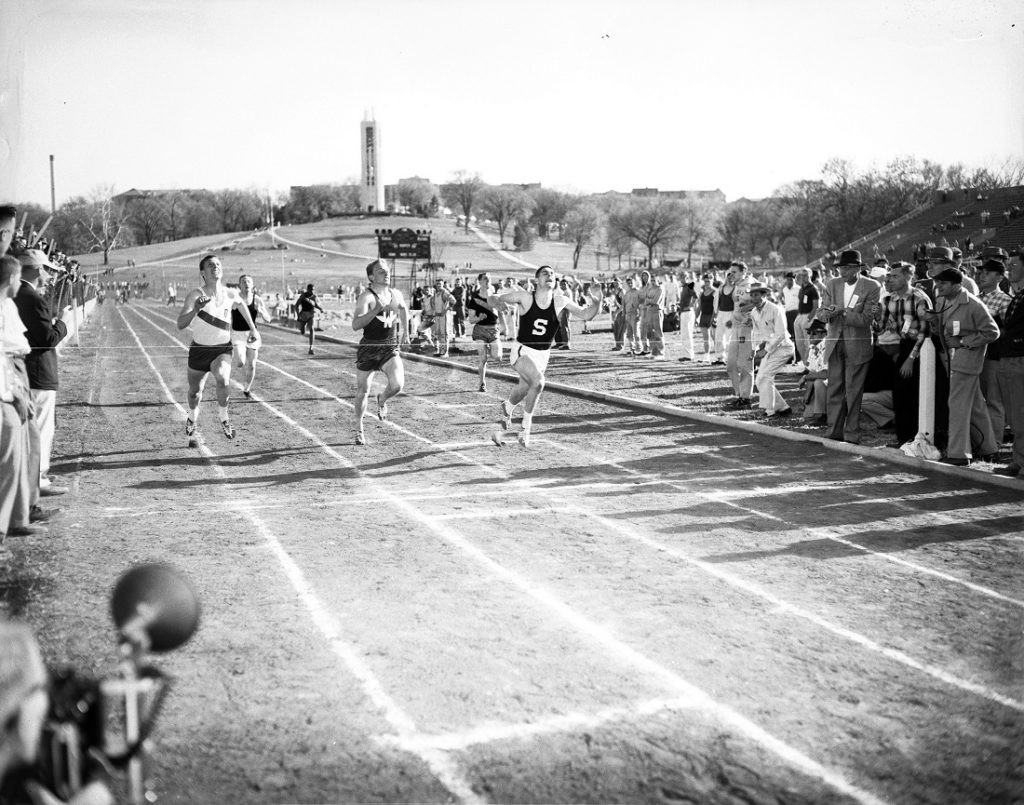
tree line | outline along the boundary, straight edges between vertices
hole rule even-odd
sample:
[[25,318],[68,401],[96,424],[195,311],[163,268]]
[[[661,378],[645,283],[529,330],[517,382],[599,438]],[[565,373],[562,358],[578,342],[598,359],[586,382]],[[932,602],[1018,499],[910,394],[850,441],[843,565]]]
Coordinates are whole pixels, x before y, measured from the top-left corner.
[[[819,178],[789,182],[764,199],[740,199],[726,204],[716,194],[678,193],[579,195],[531,185],[488,185],[478,173],[458,169],[440,186],[420,178],[405,179],[387,189],[388,209],[430,218],[451,210],[468,230],[474,217],[489,220],[497,230],[501,246],[528,252],[536,238],[556,238],[571,245],[574,269],[587,248],[616,261],[637,255],[649,262],[672,255],[690,268],[696,256],[719,260],[740,258],[767,265],[807,263],[931,201],[938,190],[968,188],[979,191],[1024,184],[1024,161],[1009,160],[999,167],[973,169],[902,156],[881,167],[861,169],[848,160],[833,158],[823,165]],[[102,251],[105,257],[117,247],[253,229],[272,219],[280,224],[301,224],[361,212],[357,183],[298,186],[272,202],[256,189],[154,191],[127,197],[114,195],[111,188],[97,188],[90,197],[75,197],[63,204],[48,224],[48,233],[68,255]],[[40,228],[49,216],[43,208],[32,204],[18,206],[29,214],[29,226]]]

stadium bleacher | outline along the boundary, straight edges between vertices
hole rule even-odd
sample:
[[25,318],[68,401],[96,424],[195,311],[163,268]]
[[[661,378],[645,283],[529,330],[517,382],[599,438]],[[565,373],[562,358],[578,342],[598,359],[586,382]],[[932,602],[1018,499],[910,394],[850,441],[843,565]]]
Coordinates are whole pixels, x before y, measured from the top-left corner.
[[[1024,243],[1024,186],[981,191],[972,190],[938,191],[932,204],[926,205],[895,223],[860,238],[841,249],[858,248],[867,260],[874,256],[875,250],[890,261],[901,260],[913,261],[915,249],[922,243],[953,246],[958,245],[967,257],[966,242],[970,239],[973,252],[979,252],[985,246],[998,246],[1012,252]],[[988,220],[983,222],[982,212],[990,213]],[[1004,210],[1012,211],[1007,221]],[[943,230],[942,225],[953,225]]]

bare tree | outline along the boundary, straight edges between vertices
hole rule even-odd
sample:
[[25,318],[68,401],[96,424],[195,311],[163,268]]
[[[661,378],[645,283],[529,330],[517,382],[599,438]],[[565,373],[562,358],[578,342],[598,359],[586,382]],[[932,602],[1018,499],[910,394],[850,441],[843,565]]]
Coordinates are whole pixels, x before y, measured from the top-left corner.
[[660,246],[667,246],[679,239],[683,229],[683,213],[679,202],[658,197],[649,197],[632,200],[614,210],[609,217],[608,224],[609,230],[635,240],[647,249],[648,259],[647,266],[652,266],[655,249]]
[[548,231],[551,224],[562,224],[572,204],[572,197],[565,193],[549,189],[541,188],[529,192],[534,204],[531,221],[537,228],[538,234],[543,238],[547,239],[549,235]]
[[564,217],[565,227],[561,238],[573,246],[572,259],[573,271],[577,270],[580,257],[585,246],[595,240],[600,231],[602,215],[594,204],[584,203],[569,212]]
[[689,196],[681,201],[682,227],[680,239],[687,253],[686,262],[687,270],[691,269],[692,257],[695,249],[700,245],[710,249],[710,241],[714,234],[721,212],[721,205],[711,198]]
[[150,245],[159,238],[167,231],[169,222],[168,205],[163,198],[151,196],[134,201],[130,206],[129,220],[136,235],[136,240],[146,245]]
[[438,187],[423,179],[415,178],[400,180],[397,189],[398,203],[415,214],[424,217],[429,217],[435,206],[439,192]]
[[96,248],[104,253],[104,265],[109,265],[109,251],[119,245],[123,245],[129,230],[128,217],[122,208],[113,201],[113,186],[99,186],[93,192],[91,202],[81,212],[79,222],[87,234],[91,249]]
[[472,174],[464,170],[459,170],[454,173],[451,181],[442,187],[442,196],[449,207],[462,209],[465,220],[465,230],[468,234],[469,223],[480,193],[486,185],[477,173]]
[[498,227],[501,248],[504,248],[504,237],[509,224],[514,221],[527,218],[533,207],[533,199],[520,187],[513,185],[503,185],[484,188],[480,195],[480,206],[483,212],[495,221]]
[[775,196],[785,199],[791,210],[791,234],[804,252],[805,262],[810,262],[821,252],[822,221],[821,202],[822,186],[820,181],[800,180],[777,189]]

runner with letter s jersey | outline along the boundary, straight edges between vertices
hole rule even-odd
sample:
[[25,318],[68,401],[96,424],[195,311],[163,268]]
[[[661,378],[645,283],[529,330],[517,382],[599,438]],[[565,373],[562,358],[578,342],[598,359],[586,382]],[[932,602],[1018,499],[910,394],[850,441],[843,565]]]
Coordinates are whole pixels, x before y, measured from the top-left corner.
[[[588,322],[600,312],[603,296],[597,283],[592,284],[588,295],[589,305],[585,308],[577,304],[569,297],[556,290],[556,274],[550,266],[541,266],[535,273],[537,288],[534,292],[517,289],[488,297],[488,304],[494,307],[505,305],[518,307],[519,316],[517,339],[510,352],[510,362],[519,376],[519,381],[507,400],[501,402],[501,425],[507,431],[511,426],[515,405],[523,403],[522,429],[518,438],[519,445],[528,446],[531,434],[533,414],[544,383],[544,376],[550,357],[550,353],[558,328],[558,315],[564,308]],[[499,445],[504,444],[500,431],[492,434],[492,440]]]

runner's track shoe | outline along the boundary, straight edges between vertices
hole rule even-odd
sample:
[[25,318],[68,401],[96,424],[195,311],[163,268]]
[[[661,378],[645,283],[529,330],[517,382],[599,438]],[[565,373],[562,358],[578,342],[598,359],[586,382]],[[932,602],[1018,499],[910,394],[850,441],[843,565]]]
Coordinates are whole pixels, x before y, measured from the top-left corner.
[[186,436],[191,437],[195,435],[197,427],[195,422],[191,418],[187,418],[186,421],[185,430]]
[[236,437],[236,432],[234,428],[230,425],[228,421],[222,421],[221,426],[222,432],[227,439],[232,440]]
[[500,407],[501,423],[504,430],[510,429],[512,422],[514,407],[506,400],[501,402]]
[[366,445],[366,439],[364,433],[361,431],[356,434],[355,439],[355,445]]
[[529,446],[530,438],[530,431],[524,430],[519,433],[518,440],[519,445],[525,448]]

